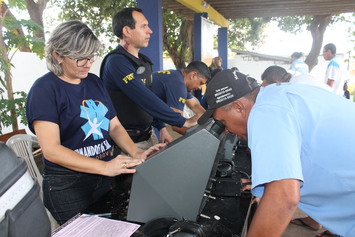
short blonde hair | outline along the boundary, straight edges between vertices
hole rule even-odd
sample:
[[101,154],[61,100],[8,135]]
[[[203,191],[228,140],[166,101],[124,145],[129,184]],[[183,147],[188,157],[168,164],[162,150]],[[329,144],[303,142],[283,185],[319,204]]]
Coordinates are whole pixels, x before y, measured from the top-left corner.
[[60,64],[53,55],[53,53],[57,53],[60,57],[67,57],[72,59],[81,58],[92,57],[97,53],[101,46],[101,44],[97,37],[93,34],[92,30],[85,24],[79,21],[68,21],[61,24],[55,28],[50,37],[45,48],[47,68],[56,75],[59,76],[63,75],[63,71]]

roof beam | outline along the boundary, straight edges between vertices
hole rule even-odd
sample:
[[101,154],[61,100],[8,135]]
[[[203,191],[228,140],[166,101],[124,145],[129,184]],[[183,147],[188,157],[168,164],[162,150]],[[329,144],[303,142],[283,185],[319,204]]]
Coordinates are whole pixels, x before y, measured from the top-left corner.
[[229,25],[229,20],[228,20],[205,1],[201,0],[175,0],[178,2],[197,13],[202,13],[207,12],[208,14],[209,19],[215,23],[216,24],[222,27],[228,27]]

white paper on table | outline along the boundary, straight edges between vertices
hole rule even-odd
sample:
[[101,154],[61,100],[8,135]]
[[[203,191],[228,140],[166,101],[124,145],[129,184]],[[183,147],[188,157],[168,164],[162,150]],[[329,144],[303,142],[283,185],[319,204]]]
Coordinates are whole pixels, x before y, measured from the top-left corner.
[[101,217],[83,214],[72,219],[52,233],[52,237],[96,237],[100,236],[111,237],[130,237],[140,226],[140,225],[132,223],[116,220],[109,219]]

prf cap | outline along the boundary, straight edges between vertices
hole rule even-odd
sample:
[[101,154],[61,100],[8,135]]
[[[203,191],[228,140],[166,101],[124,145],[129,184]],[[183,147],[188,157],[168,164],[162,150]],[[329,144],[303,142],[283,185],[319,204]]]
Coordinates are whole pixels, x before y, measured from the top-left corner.
[[209,118],[213,115],[214,111],[218,108],[228,104],[244,96],[252,91],[259,86],[256,80],[242,73],[226,69],[216,74],[210,82],[208,83],[206,91],[206,97],[208,108],[198,121],[199,124],[203,124],[207,122]]

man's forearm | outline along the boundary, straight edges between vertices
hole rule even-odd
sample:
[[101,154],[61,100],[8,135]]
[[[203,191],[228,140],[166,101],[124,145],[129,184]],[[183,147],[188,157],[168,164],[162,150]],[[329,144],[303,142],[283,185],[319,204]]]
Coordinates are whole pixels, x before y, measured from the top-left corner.
[[281,237],[283,233],[287,227],[293,215],[297,208],[299,199],[299,181],[290,179],[286,180],[275,181],[270,183],[266,185],[264,194],[262,198],[254,216],[247,237]]

